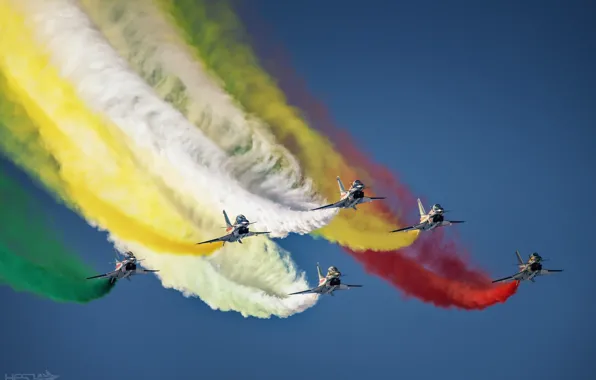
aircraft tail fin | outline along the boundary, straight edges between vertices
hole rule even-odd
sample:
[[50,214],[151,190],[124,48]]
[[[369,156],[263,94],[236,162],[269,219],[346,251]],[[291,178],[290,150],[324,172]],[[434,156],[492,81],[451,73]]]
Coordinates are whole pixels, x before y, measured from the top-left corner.
[[516,250],[516,253],[515,251],[517,258],[519,266],[520,265],[524,265],[524,262],[518,250]]
[[318,277],[319,281],[324,278],[324,277],[320,268],[319,262],[318,264],[317,262],[317,267]]
[[226,227],[233,227],[233,225],[232,225],[226,212],[225,211],[224,209],[223,212],[223,213],[226,224]]
[[342,194],[346,193],[346,191],[344,186],[339,176],[337,176],[337,180],[339,188],[341,195],[344,195]]
[[425,216],[426,214],[426,212],[420,199],[419,197],[417,200],[419,211],[420,217]]

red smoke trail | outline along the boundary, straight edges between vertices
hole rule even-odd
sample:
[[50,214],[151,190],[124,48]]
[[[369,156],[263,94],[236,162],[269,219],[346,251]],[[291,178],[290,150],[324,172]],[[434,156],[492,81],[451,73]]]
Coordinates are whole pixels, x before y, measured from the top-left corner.
[[[412,246],[400,250],[388,252],[366,251],[353,251],[347,247],[343,247],[351,256],[364,265],[366,271],[381,277],[399,289],[405,294],[440,307],[456,307],[468,310],[482,309],[506,300],[516,293],[519,283],[515,282],[497,285],[492,284],[488,275],[479,269],[474,268],[462,258],[462,249],[457,247],[455,241],[446,241],[442,229],[421,235]],[[311,126],[328,136],[338,150],[350,165],[360,173],[366,173],[367,177],[364,182],[372,182],[376,193],[389,196],[394,193],[392,208],[400,214],[400,220],[417,208],[415,198],[406,186],[400,183],[388,169],[371,161],[365,154],[358,150],[351,137],[347,132],[336,127],[325,107],[309,93],[305,84],[296,74],[279,44],[270,44],[272,33],[267,33],[263,21],[249,9],[241,9],[244,20],[250,35],[260,37],[251,41],[265,69],[278,80],[279,87],[286,95],[290,103],[304,112]],[[385,206],[373,203],[371,209],[386,213]],[[331,178],[336,174],[330,173]]]

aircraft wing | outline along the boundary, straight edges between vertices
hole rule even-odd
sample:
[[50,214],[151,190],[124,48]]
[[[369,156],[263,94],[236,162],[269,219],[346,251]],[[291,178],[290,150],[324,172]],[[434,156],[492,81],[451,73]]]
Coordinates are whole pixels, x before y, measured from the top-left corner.
[[256,236],[264,234],[268,234],[271,232],[255,232],[249,231],[249,233],[244,237]]
[[547,275],[560,272],[564,271],[562,270],[555,270],[543,269],[538,273],[541,275]]
[[338,290],[348,290],[352,288],[358,288],[363,286],[361,285],[356,285],[340,284],[338,288],[335,289]]
[[318,286],[318,287],[307,290],[296,292],[288,294],[288,295],[307,294],[311,293],[320,294],[323,288],[323,286]]
[[135,271],[136,274],[144,274],[156,272],[159,272],[159,270],[153,270],[137,268]]
[[344,200],[341,200],[332,204],[330,204],[313,209],[310,210],[312,211],[324,209],[333,208],[340,208],[344,207],[345,202],[345,198]]
[[232,235],[233,234],[229,234],[218,238],[205,241],[198,243],[195,244],[197,245],[210,243],[217,242],[225,242],[229,241],[229,240]]
[[442,223],[443,225],[447,225],[463,223],[466,221],[443,221]]
[[105,278],[108,278],[115,277],[115,276],[118,271],[113,271],[104,274],[93,276],[86,278],[87,279]]
[[521,276],[523,272],[519,272],[514,275],[503,278],[496,280],[492,281],[492,283],[496,283],[503,282],[510,280],[518,280]]
[[423,223],[419,223],[419,224],[412,226],[406,227],[399,229],[391,231],[390,231],[391,233],[396,232],[400,232],[414,230],[418,230],[425,224]]

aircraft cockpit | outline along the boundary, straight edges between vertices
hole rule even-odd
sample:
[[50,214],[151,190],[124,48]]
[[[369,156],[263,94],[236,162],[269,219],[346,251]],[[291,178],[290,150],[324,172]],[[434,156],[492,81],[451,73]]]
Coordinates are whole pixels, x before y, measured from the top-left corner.
[[542,258],[539,254],[535,253],[532,253],[529,258],[530,261],[533,262],[537,262],[542,260]]
[[435,212],[442,212],[444,211],[443,207],[439,204],[435,204],[432,206],[432,210]]
[[337,277],[341,275],[341,274],[339,271],[335,266],[331,266],[330,268],[329,266],[327,273],[327,277]]

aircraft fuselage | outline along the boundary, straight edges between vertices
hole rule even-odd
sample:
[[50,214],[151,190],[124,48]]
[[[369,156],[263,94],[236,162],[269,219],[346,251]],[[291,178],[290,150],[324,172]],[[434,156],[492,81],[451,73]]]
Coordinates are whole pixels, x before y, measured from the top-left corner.
[[336,289],[340,287],[341,283],[341,281],[339,277],[333,277],[329,278],[324,278],[323,280],[324,284],[324,288],[322,289],[321,294],[329,294],[333,293]]
[[118,280],[128,277],[134,273],[137,267],[135,262],[126,260],[121,262],[117,262],[115,268],[115,273],[110,276],[110,283],[113,283]]
[[244,223],[240,225],[235,227],[231,234],[231,235],[227,241],[230,242],[236,242],[244,238],[250,232],[249,229],[248,224]]
[[520,281],[533,280],[533,278],[537,276],[539,272],[538,271],[526,270],[526,271],[522,273],[518,279]]
[[116,280],[122,279],[126,278],[130,276],[136,271],[137,267],[136,263],[132,261],[125,261],[117,263],[116,268],[117,272],[115,276],[113,277],[112,278],[112,282]]
[[357,189],[353,189],[348,192],[348,193],[346,197],[348,199],[346,199],[344,207],[347,208],[351,208],[361,203],[363,198],[364,198],[364,194],[363,190]]
[[432,230],[436,228],[441,226],[444,220],[444,216],[441,214],[431,214],[421,218],[421,223],[426,222],[422,227],[421,225],[421,230],[426,231]]
[[525,271],[521,273],[519,280],[523,281],[526,280],[531,280],[539,274],[542,269],[542,264],[539,262],[532,262],[534,263],[524,265],[520,267],[520,270],[524,270]]

